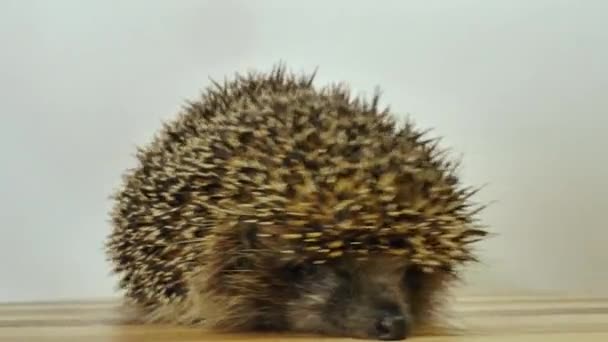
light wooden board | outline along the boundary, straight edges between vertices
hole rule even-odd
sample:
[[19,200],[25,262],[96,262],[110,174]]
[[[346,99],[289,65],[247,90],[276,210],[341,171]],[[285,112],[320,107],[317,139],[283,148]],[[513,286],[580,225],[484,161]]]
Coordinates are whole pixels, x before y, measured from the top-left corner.
[[[482,342],[543,341],[608,342],[608,298],[503,296],[497,297],[457,297],[448,313],[456,329],[448,336],[418,337],[411,339],[426,342]],[[155,326],[134,326],[122,324],[117,305],[115,301],[76,301],[72,302],[0,304],[0,342],[53,342],[76,341],[107,342],[135,342],[256,341],[346,341],[350,339],[325,338],[314,336],[256,335],[230,335],[206,334],[195,329]]]

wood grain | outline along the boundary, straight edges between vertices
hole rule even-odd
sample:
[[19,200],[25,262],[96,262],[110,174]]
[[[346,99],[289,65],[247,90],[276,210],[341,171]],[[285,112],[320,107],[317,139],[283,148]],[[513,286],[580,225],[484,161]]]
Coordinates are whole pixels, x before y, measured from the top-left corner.
[[[608,298],[541,296],[530,297],[522,296],[457,297],[447,313],[454,328],[448,336],[418,337],[412,340],[431,342],[457,342],[461,341],[476,342],[549,341],[608,342]],[[197,330],[177,327],[128,325],[123,322],[116,301],[91,301],[20,303],[0,304],[0,341],[22,342],[49,342],[80,341],[103,342],[133,342],[256,341],[343,341],[350,340],[314,336],[278,335],[229,335],[207,334]]]

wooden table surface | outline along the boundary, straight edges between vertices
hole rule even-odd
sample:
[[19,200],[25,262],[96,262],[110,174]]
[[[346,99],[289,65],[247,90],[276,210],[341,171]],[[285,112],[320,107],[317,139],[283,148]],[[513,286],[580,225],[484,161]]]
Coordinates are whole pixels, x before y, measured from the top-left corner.
[[[455,342],[459,341],[478,342],[547,341],[608,342],[608,298],[499,296],[501,297],[465,297],[456,299],[450,310],[451,321],[457,328],[448,336],[418,337],[410,339],[429,342]],[[77,302],[0,304],[0,341],[22,342],[53,342],[76,341],[107,342],[149,342],[244,341],[346,341],[350,339],[321,338],[316,336],[224,335],[206,334],[195,329],[155,326],[122,325],[115,301],[75,301]]]

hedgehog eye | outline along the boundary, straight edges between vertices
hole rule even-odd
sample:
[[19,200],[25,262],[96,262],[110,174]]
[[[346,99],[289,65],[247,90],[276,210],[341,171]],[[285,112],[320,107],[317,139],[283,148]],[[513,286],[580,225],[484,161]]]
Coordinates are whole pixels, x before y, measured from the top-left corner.
[[295,264],[290,264],[286,266],[286,270],[287,276],[290,281],[300,281],[314,276],[319,273],[318,266],[314,264],[310,263],[293,263]]
[[421,269],[417,267],[408,267],[405,271],[403,275],[403,282],[408,291],[413,292],[418,292],[422,288],[425,275]]

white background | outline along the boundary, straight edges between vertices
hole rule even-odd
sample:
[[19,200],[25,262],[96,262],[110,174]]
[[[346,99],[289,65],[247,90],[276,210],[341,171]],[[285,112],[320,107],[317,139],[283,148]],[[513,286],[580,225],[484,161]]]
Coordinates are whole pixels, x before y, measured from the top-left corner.
[[478,185],[488,183],[479,200],[498,200],[484,213],[484,219],[498,235],[483,246],[486,264],[471,277],[479,288],[574,291],[581,294],[608,289],[608,195],[606,137],[608,126],[608,1],[511,0],[507,1],[320,1],[189,1],[129,0],[65,1],[1,0],[0,9],[0,301],[114,296],[115,292],[102,247],[110,228],[107,213],[111,204],[108,199],[125,168],[132,166],[135,145],[147,142],[163,120],[171,118],[188,99],[194,99],[212,77],[217,79],[253,67],[267,70],[281,59],[297,72],[319,67],[318,85],[331,81],[350,81],[355,91],[371,93],[378,84],[384,91],[384,100],[397,114],[410,114],[422,127],[432,127],[456,153],[464,153],[464,180]]

